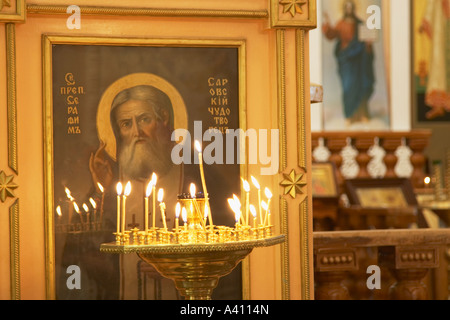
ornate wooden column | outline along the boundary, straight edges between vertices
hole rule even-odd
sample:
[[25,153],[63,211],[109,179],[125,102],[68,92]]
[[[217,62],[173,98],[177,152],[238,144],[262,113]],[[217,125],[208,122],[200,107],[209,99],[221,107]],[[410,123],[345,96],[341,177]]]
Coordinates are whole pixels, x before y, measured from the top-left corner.
[[0,105],[6,105],[7,133],[7,158],[8,168],[0,168],[0,214],[3,210],[3,206],[9,205],[9,240],[9,245],[10,273],[10,299],[15,300],[20,300],[20,256],[19,233],[19,200],[13,192],[19,186],[13,180],[18,177],[17,126],[16,78],[16,58],[15,29],[16,23],[20,23],[25,21],[25,0],[17,0],[15,1],[0,1],[0,23],[4,24],[5,28],[6,69],[2,68],[1,70],[5,70],[6,78],[6,100],[1,101]]

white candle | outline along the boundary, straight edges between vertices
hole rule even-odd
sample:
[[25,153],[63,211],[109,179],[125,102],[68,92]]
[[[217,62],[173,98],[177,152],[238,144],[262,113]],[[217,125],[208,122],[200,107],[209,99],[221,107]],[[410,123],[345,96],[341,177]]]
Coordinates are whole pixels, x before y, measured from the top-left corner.
[[176,218],[175,228],[176,232],[178,232],[179,226],[179,218],[181,210],[181,206],[179,202],[177,202],[175,210]]
[[155,228],[156,210],[156,187],[157,177],[155,173],[153,173],[152,176],[151,180],[152,188],[152,215],[153,225],[152,223],[153,228]]
[[265,194],[268,200],[267,202],[267,206],[266,215],[264,219],[264,224],[265,226],[268,222],[267,223],[268,214],[270,217],[270,204],[272,196],[273,196],[271,191],[266,187],[265,190]]
[[[198,153],[199,163],[201,178],[202,186],[206,204],[207,202],[208,207],[210,207],[209,204],[209,198],[206,186],[203,167],[202,152],[200,143],[196,140],[195,143],[195,148],[197,149]],[[209,214],[209,220],[210,226],[213,226],[211,210],[208,210]]]
[[94,222],[97,222],[97,213],[96,215],[97,209],[96,211],[97,206],[96,203],[93,198],[89,198],[89,202],[90,202],[94,210]]
[[82,208],[83,206],[83,208],[86,213],[86,218],[87,216],[86,220],[88,221],[86,221],[88,225],[90,222],[90,214],[88,206],[87,207],[86,203],[83,203]]
[[121,182],[119,182],[116,187],[117,195],[117,234],[121,233],[120,232],[120,226],[121,208],[121,203],[122,187],[123,189]]
[[187,212],[185,207],[182,208],[182,213],[181,213],[184,224],[184,229],[186,232],[187,228]]
[[243,216],[241,212],[241,203],[238,197],[234,194],[233,193],[233,197],[235,205],[236,210],[239,212],[238,214],[242,224],[246,224],[245,223]]
[[124,233],[126,229],[126,199],[129,195],[131,192],[131,183],[132,182],[128,181],[125,187],[124,193],[122,199],[122,233]]
[[265,217],[264,221],[262,225],[265,226],[266,222],[268,207],[266,202],[264,201],[262,201],[261,204],[262,207],[265,212]]
[[75,201],[73,202],[73,206],[76,212],[79,214],[81,222],[82,224],[83,220],[81,214],[81,212],[79,208],[79,207]]
[[166,231],[167,229],[166,219],[165,214],[165,204],[163,201],[164,190],[161,187],[158,192],[158,200],[162,217],[164,228]]
[[250,190],[250,186],[248,182],[249,181],[243,180],[243,186],[245,193],[246,197],[245,204],[245,224],[248,225],[249,225],[249,204]]
[[256,210],[254,206],[255,205],[250,204],[249,208],[251,213],[253,217],[253,227],[256,228],[256,217],[257,215]]
[[[97,185],[99,189],[102,194],[100,206],[100,223],[102,222],[103,216],[103,208],[105,193],[104,195],[104,190],[103,186],[99,183],[97,183]],[[96,215],[96,212],[95,213]]]
[[152,181],[150,181],[147,186],[144,206],[145,204],[144,213],[144,218],[145,228],[145,232],[148,232],[148,227],[149,209],[149,197],[152,192]]
[[260,186],[257,180],[252,175],[251,178],[252,182],[257,189],[258,191],[258,200],[259,212],[260,222],[262,225],[263,221],[262,213],[261,202],[261,193]]

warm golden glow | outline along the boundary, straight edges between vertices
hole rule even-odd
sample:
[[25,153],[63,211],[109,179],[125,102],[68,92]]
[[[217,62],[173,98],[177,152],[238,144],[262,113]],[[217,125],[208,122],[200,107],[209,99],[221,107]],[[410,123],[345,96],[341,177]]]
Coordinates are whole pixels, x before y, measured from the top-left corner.
[[59,206],[57,206],[56,211],[59,217],[61,217],[62,216],[61,207]]
[[249,208],[251,213],[254,218],[256,218],[257,213],[256,210],[255,206],[251,204],[250,204]]
[[86,202],[85,204],[84,202],[82,206],[85,211],[85,212],[89,212],[89,209],[87,205],[86,206]]
[[73,202],[73,206],[76,212],[79,213],[80,213],[80,211],[79,207],[76,202]]
[[196,187],[194,183],[191,183],[190,186],[190,194],[192,198],[195,198],[196,191]]
[[247,180],[243,180],[243,187],[245,192],[250,192],[250,185]]
[[152,192],[152,188],[153,186],[152,181],[150,181],[147,186],[146,191],[146,195],[147,199],[151,194]]
[[195,140],[195,143],[194,144],[196,149],[200,154],[202,151],[201,146],[198,140]]
[[117,195],[119,195],[119,197],[122,193],[123,187],[121,182],[118,182],[117,186],[116,187]]
[[70,201],[74,201],[74,199],[71,195],[71,192],[66,186],[65,190],[66,194]]
[[177,220],[179,218],[181,210],[181,206],[179,202],[177,202],[175,210]]
[[265,193],[266,197],[270,200],[272,197],[273,196],[271,191],[266,187],[265,189]]
[[257,179],[252,176],[251,177],[252,183],[253,183],[255,187],[259,190],[260,188],[260,186],[257,180]]
[[96,209],[96,203],[93,198],[89,198],[89,200],[93,208]]
[[97,185],[99,189],[103,194],[104,190],[103,186],[99,183],[97,183]]
[[161,187],[158,191],[158,202],[162,202],[163,201],[164,191]]
[[125,196],[129,196],[129,195],[131,192],[131,183],[130,181],[128,182],[127,183],[125,187],[124,194]]

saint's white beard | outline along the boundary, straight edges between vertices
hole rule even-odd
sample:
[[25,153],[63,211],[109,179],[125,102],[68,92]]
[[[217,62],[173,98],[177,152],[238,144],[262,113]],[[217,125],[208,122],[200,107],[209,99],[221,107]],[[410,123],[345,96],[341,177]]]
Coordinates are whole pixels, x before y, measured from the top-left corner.
[[162,144],[155,141],[148,141],[144,143],[135,144],[137,139],[135,139],[127,146],[122,147],[119,157],[119,165],[124,176],[124,177],[132,179],[149,179],[152,173],[155,172],[158,176],[162,176],[169,171],[172,166],[169,147],[170,146]]

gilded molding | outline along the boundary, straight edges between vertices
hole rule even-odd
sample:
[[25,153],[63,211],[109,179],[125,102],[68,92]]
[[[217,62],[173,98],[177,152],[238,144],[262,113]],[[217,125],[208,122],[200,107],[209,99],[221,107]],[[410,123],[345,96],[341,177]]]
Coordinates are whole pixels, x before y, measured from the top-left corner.
[[[81,14],[92,15],[107,15],[114,16],[118,15],[125,16],[146,16],[169,17],[202,17],[225,18],[236,18],[259,19],[268,18],[269,15],[267,11],[263,10],[259,11],[239,10],[221,10],[199,9],[183,9],[161,8],[150,8],[114,7],[92,6],[80,6]],[[67,6],[59,5],[47,5],[27,4],[27,12],[30,14],[66,14]]]
[[305,92],[306,88],[305,81],[305,58],[304,60],[305,52],[305,30],[296,30],[296,53],[297,87],[297,118],[298,126],[297,130],[298,136],[298,166],[306,172],[306,144],[305,115],[306,103]]
[[286,74],[285,70],[286,66],[285,57],[285,30],[276,30],[277,54],[277,82],[278,86],[277,90],[278,98],[278,124],[280,132],[279,139],[280,147],[279,149],[280,167],[279,171],[282,172],[286,169],[287,165],[287,161],[286,130],[286,87],[285,78]]
[[11,300],[20,300],[20,256],[19,233],[19,201],[17,198],[13,205],[9,208],[10,222],[10,266],[11,296]]
[[[8,23],[11,22],[25,22],[26,16],[25,11],[26,9],[25,0],[0,0],[0,22]],[[14,11],[10,10],[2,10],[6,7],[14,7]],[[16,4],[12,5],[13,1]]]
[[18,175],[17,146],[17,112],[16,89],[16,58],[15,35],[15,24],[11,23],[7,23],[5,28],[6,32],[6,49],[7,89],[7,108],[8,130],[8,163],[10,168]]
[[286,235],[286,239],[284,243],[281,244],[281,276],[282,300],[290,300],[290,279],[289,256],[289,248],[288,225],[288,205],[286,200],[280,195],[280,203],[279,207],[280,213],[280,233]]
[[311,258],[309,252],[309,243],[308,239],[310,238],[309,226],[308,211],[308,197],[305,197],[301,203],[299,208],[300,216],[300,237],[301,235],[300,244],[301,263],[302,299],[305,300],[311,300],[311,290],[310,286],[311,280],[311,272],[309,263]]

